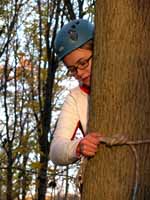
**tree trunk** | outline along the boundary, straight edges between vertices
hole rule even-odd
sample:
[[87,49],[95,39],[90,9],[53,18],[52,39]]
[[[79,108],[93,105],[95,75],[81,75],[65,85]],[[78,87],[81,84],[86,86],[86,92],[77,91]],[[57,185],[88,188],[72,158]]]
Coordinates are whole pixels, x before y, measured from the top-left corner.
[[2,190],[3,182],[2,184],[3,178],[3,176],[1,175],[3,175],[1,167],[2,166],[0,162],[0,200],[2,200]]
[[69,182],[69,176],[68,178],[69,174],[69,166],[66,166],[66,172],[65,185],[65,191],[64,200],[67,200],[68,198]]
[[9,144],[9,147],[7,155],[7,160],[8,158],[7,164],[8,162],[7,167],[7,193],[6,197],[7,195],[6,199],[8,200],[12,200],[12,183],[13,185],[12,180],[13,176],[12,167],[13,162],[12,157],[12,146],[13,145]]
[[22,176],[23,174],[22,179],[22,200],[25,200],[26,199],[27,189],[27,183],[28,185],[27,180],[27,175],[26,170],[27,162],[29,157],[28,153],[24,155],[23,156],[23,167]]
[[[150,139],[150,63],[150,0],[112,0],[102,0],[97,2],[96,9],[96,17],[95,21],[96,25],[94,60],[94,65],[92,73],[92,86],[90,104],[89,131],[97,131],[106,136],[111,137],[117,134],[128,136],[128,140],[132,141]],[[150,143],[136,145],[124,145],[109,147],[103,144],[100,144],[99,150],[95,157],[89,160],[86,168],[82,194],[82,200],[128,200],[132,199],[141,200],[150,200]],[[138,187],[137,193],[133,193],[136,183]],[[137,155],[137,161],[135,159]]]

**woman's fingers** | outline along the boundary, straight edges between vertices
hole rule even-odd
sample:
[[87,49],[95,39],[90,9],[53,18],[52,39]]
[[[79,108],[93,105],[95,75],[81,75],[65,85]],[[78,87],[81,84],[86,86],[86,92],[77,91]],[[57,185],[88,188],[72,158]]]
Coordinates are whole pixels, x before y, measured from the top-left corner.
[[101,138],[100,134],[95,133],[91,133],[87,135],[81,140],[79,145],[80,153],[85,156],[94,156],[98,149],[98,146],[100,142],[100,138]]
[[94,156],[97,151],[97,149],[98,149],[96,145],[86,144],[81,144],[80,147],[80,151],[82,155],[87,156]]

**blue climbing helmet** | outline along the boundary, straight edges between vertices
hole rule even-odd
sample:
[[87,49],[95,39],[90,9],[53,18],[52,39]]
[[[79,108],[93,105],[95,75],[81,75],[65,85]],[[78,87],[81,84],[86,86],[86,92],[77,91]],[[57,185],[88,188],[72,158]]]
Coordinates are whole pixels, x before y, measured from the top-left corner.
[[56,36],[54,44],[56,53],[58,57],[59,60],[62,60],[64,56],[65,56],[74,50],[78,48],[91,39],[93,39],[94,33],[94,25],[89,22],[86,20],[80,19],[76,19],[63,26]]

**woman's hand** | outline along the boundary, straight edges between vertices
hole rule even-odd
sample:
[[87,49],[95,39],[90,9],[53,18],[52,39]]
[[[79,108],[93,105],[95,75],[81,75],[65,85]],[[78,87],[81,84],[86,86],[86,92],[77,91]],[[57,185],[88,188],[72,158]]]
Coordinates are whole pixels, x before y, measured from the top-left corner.
[[94,156],[96,153],[98,149],[98,146],[101,140],[102,136],[98,133],[93,133],[93,132],[88,134],[82,139],[81,140],[78,145],[77,148],[76,153],[77,151],[77,156],[78,156],[82,155],[87,157],[90,156]]

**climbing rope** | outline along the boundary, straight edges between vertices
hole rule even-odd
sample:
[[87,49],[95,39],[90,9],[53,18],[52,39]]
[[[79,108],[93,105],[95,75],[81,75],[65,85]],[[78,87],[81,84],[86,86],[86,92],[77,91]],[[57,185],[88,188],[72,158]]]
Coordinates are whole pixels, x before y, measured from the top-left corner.
[[[150,139],[142,140],[138,140],[132,141],[128,140],[128,137],[123,135],[121,135],[117,134],[119,135],[115,135],[112,137],[108,137],[106,136],[101,138],[101,143],[102,143],[109,147],[116,146],[129,145],[129,146],[133,153],[135,160],[135,181],[133,189],[132,200],[136,200],[136,198],[138,190],[139,184],[139,176],[140,178],[139,171],[139,159],[135,145],[146,144],[150,143]],[[87,165],[88,159],[84,157],[81,160],[81,166],[77,175],[76,183],[79,188],[81,188],[83,183],[85,171]]]

